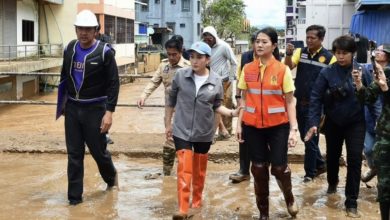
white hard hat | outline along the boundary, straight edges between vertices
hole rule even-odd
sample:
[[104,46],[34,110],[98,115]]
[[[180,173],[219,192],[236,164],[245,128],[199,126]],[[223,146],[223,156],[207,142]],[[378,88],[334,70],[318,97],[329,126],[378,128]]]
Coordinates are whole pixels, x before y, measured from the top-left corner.
[[74,24],[75,26],[86,27],[94,27],[98,26],[98,24],[97,19],[95,14],[89,10],[83,10],[77,14],[75,23]]

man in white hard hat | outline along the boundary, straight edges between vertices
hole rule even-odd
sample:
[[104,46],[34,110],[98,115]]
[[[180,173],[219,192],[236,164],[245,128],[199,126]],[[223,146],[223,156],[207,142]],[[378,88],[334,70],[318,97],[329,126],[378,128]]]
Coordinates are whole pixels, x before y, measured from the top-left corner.
[[59,89],[59,102],[61,101],[60,96],[66,97],[67,101],[63,110],[65,118],[65,135],[68,158],[68,199],[70,205],[76,205],[82,202],[84,168],[83,163],[86,143],[92,156],[96,162],[100,173],[103,179],[107,184],[107,189],[110,189],[118,185],[117,172],[112,161],[109,151],[107,150],[106,135],[112,124],[112,115],[115,110],[117,102],[119,90],[119,81],[117,65],[114,57],[114,53],[107,43],[101,42],[95,39],[99,26],[95,14],[88,10],[84,10],[79,12],[74,23],[77,37],[77,39],[70,42],[65,49],[63,64],[61,72],[61,79],[60,88],[63,84],[64,90]]

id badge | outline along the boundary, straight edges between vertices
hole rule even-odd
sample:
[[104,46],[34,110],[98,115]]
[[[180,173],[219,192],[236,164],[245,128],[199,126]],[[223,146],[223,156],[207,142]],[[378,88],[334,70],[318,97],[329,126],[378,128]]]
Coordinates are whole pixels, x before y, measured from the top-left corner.
[[167,64],[164,68],[163,73],[168,74],[169,70],[169,66]]

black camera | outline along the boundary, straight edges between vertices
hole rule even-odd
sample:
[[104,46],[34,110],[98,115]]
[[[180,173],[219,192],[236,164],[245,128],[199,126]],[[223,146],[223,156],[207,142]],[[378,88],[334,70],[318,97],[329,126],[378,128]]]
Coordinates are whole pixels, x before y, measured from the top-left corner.
[[330,88],[326,90],[326,95],[327,97],[331,97],[333,100],[338,101],[342,100],[347,97],[348,94],[347,91],[348,86],[346,82],[342,84],[344,85],[339,85],[331,87]]

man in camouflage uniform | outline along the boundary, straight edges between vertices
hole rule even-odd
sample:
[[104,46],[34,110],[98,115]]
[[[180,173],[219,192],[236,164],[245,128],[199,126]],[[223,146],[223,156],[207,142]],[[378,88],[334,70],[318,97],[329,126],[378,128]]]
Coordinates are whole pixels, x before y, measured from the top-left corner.
[[[169,93],[174,75],[178,69],[185,67],[190,66],[190,62],[182,57],[182,43],[175,38],[174,37],[166,42],[165,47],[167,52],[168,58],[163,60],[154,74],[150,81],[145,88],[140,98],[137,102],[138,107],[140,108],[144,105],[145,101],[162,82],[165,89],[165,106],[167,103],[167,98],[169,97]],[[169,176],[173,167],[176,153],[173,141],[165,141],[163,148],[163,171],[164,175]],[[165,122],[165,115],[164,120]]]
[[[353,73],[353,77],[355,82],[358,98],[366,104],[372,104],[378,99],[378,95],[382,95],[383,101],[383,105],[382,112],[378,120],[376,128],[376,142],[374,146],[374,163],[377,170],[377,176],[378,182],[377,186],[378,190],[378,194],[377,201],[379,201],[381,214],[382,219],[389,219],[390,209],[390,149],[390,97],[390,91],[389,89],[390,85],[389,81],[390,73],[390,68],[386,67],[383,72],[381,65],[377,65],[378,71],[373,83],[366,88],[361,85],[361,73]],[[388,53],[390,53],[390,44],[388,47]]]

